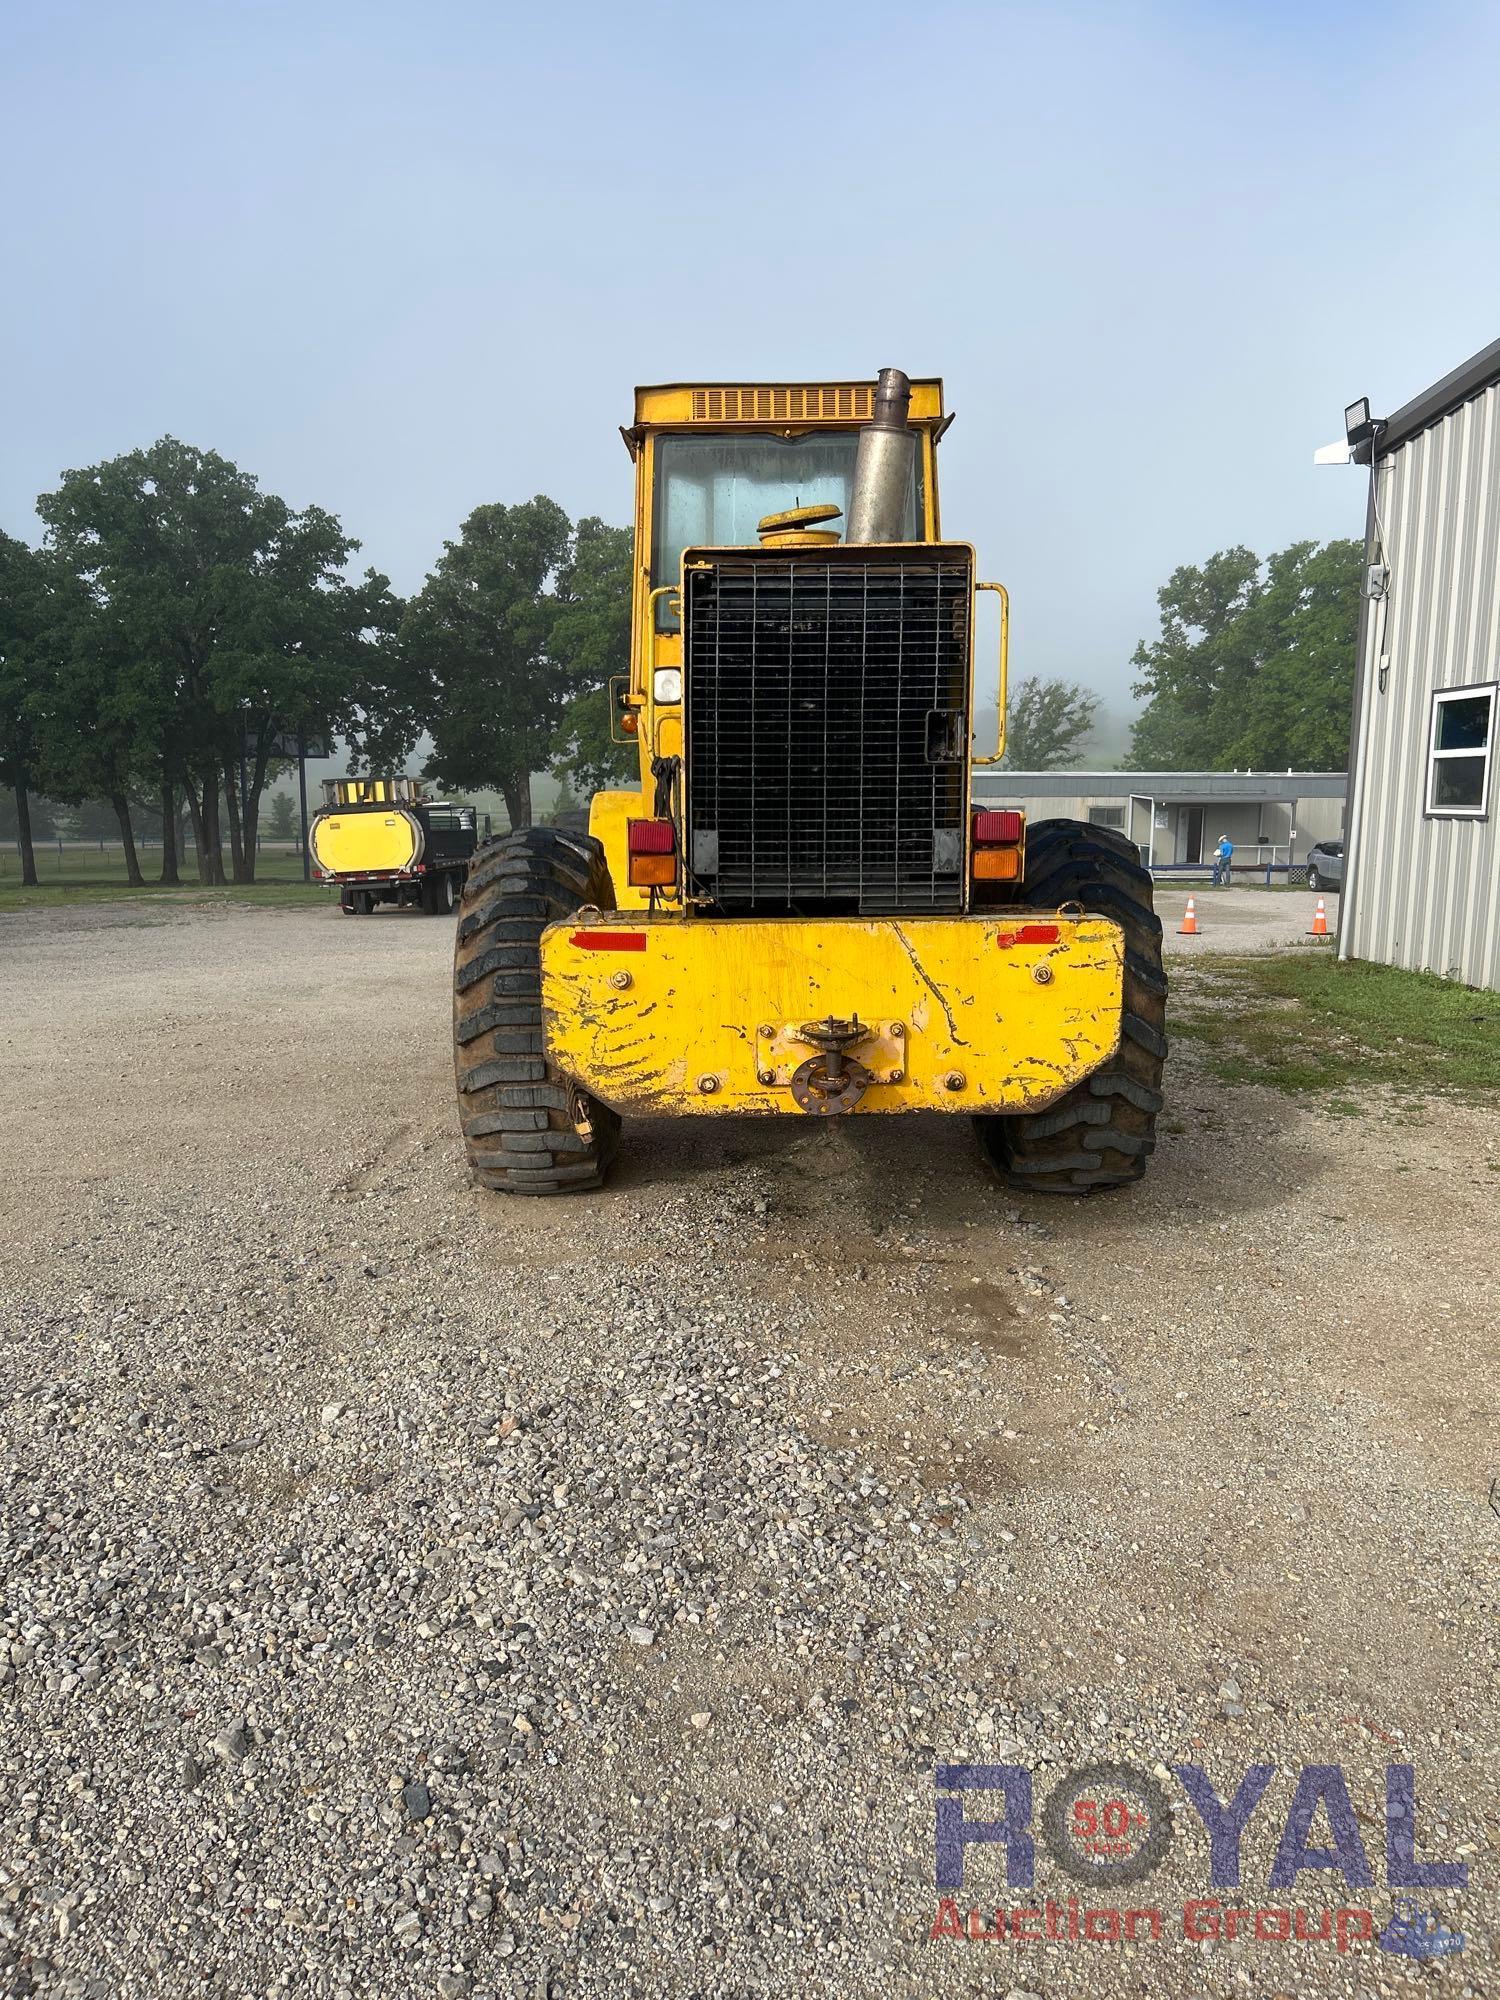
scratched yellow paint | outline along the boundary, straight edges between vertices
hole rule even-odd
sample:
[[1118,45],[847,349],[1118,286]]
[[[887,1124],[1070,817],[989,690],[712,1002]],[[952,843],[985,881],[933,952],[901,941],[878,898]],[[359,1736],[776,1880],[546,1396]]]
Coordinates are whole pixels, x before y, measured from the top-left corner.
[[[542,991],[548,1050],[554,1062],[595,1095],[625,1112],[797,1112],[788,1086],[798,1025],[826,1016],[857,1016],[877,1033],[851,1052],[877,1076],[852,1115],[930,1109],[988,1113],[1041,1109],[1112,1056],[1119,1043],[1124,938],[1118,926],[1099,917],[1070,918],[1034,911],[938,919],[651,919],[628,913],[555,923],[542,936]],[[643,937],[644,950],[589,949],[574,940],[592,931]],[[996,940],[1028,923],[1056,925],[1055,943],[1000,945]],[[900,1081],[891,1081],[900,1047],[906,1050]]]

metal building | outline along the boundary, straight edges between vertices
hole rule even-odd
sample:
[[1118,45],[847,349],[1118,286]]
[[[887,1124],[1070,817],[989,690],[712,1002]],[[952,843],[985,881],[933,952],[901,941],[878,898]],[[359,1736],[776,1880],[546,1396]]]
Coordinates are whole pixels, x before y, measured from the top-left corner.
[[1053,770],[1029,773],[993,767],[975,772],[975,803],[1022,806],[1033,820],[1058,817],[1090,821],[1116,829],[1135,842],[1148,866],[1158,869],[1206,867],[1219,836],[1227,833],[1234,845],[1237,870],[1270,864],[1278,869],[1303,862],[1312,843],[1343,835],[1346,780],[1345,773],[1199,771],[1171,772]]
[[1474,986],[1500,989],[1500,835],[1497,831],[1494,764],[1500,709],[1500,349],[1498,340],[1383,422],[1370,422],[1367,406],[1352,406],[1345,423],[1356,461],[1371,465],[1366,584],[1360,628],[1351,756],[1345,883],[1339,927],[1339,955],[1443,974]]

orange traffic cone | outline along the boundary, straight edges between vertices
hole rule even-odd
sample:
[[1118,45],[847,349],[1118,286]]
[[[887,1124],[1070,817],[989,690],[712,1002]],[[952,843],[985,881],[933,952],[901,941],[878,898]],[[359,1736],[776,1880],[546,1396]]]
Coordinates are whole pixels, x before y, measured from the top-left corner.
[[1179,927],[1179,934],[1191,936],[1200,934],[1196,916],[1194,897],[1190,896],[1188,900],[1182,923]]
[[1327,920],[1324,900],[1320,896],[1309,935],[1315,937],[1326,937],[1330,935]]

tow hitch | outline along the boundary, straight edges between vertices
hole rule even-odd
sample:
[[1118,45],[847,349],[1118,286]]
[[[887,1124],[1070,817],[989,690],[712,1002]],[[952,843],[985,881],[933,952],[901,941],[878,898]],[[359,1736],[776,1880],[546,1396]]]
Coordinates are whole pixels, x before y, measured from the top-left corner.
[[853,1111],[872,1080],[869,1069],[848,1053],[855,1046],[870,1039],[871,1030],[859,1021],[857,1014],[847,1020],[832,1016],[800,1026],[795,1038],[819,1051],[797,1066],[789,1082],[793,1098],[803,1111],[822,1116]]

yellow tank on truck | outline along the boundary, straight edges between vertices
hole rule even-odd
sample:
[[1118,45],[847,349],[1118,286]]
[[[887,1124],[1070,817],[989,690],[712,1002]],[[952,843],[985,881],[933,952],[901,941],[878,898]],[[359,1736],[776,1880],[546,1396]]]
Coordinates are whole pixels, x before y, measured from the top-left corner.
[[310,854],[319,867],[333,876],[358,875],[391,875],[414,869],[424,856],[425,832],[415,814],[395,806],[386,811],[332,809],[321,811],[314,817],[309,834]]

